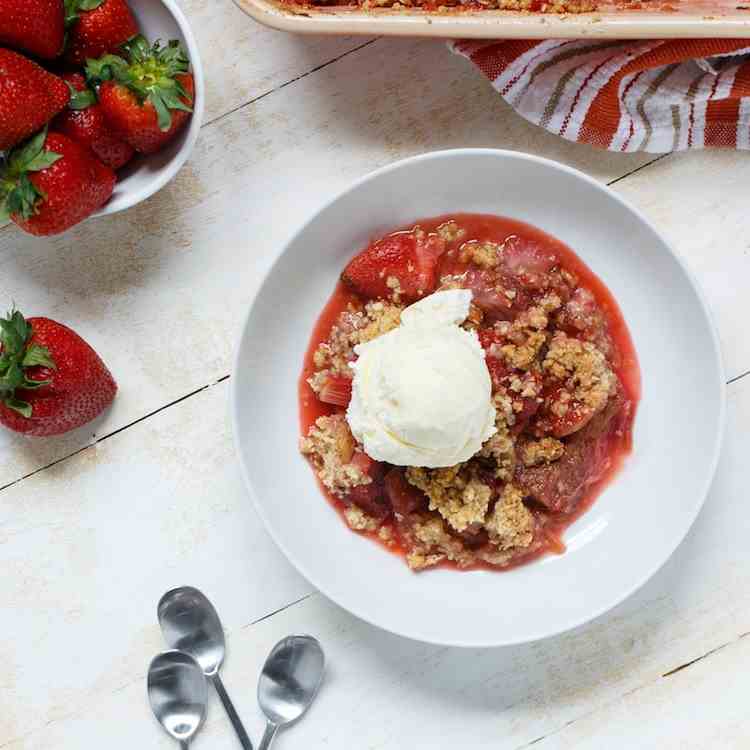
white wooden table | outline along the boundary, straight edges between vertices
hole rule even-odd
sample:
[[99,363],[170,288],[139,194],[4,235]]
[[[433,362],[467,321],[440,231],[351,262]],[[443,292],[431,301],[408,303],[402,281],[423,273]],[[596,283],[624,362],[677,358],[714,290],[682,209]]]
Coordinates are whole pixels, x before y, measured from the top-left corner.
[[[207,117],[194,155],[173,184],[133,211],[88,223],[56,240],[34,240],[11,226],[0,229],[0,301],[67,322],[100,350],[120,384],[114,409],[96,424],[59,439],[31,442],[3,432],[0,447],[0,750],[49,748],[127,750],[173,747],[152,719],[145,700],[145,668],[162,643],[155,617],[156,600],[169,588],[186,582],[202,588],[217,605],[229,636],[225,682],[252,736],[260,737],[263,722],[254,697],[258,671],[272,643],[289,632],[309,632],[321,638],[329,657],[329,674],[319,700],[304,721],[278,739],[278,748],[557,748],[747,748],[750,744],[750,532],[750,501],[745,480],[750,452],[750,366],[750,225],[747,156],[733,152],[661,156],[615,155],[564,142],[524,122],[506,107],[481,76],[438,41],[294,38],[258,27],[226,0],[184,0],[202,50],[208,83]],[[490,146],[536,152],[588,171],[644,210],[686,258],[710,299],[721,334],[729,384],[729,423],[717,480],[695,528],[671,560],[642,591],[604,618],[565,636],[528,646],[480,652],[431,647],[403,640],[361,623],[317,594],[286,562],[264,531],[244,491],[229,434],[227,412],[231,351],[246,307],[268,265],[298,222],[353,178],[398,158],[436,148]],[[219,704],[212,698],[207,725],[195,743],[196,750],[237,750],[238,746]]]

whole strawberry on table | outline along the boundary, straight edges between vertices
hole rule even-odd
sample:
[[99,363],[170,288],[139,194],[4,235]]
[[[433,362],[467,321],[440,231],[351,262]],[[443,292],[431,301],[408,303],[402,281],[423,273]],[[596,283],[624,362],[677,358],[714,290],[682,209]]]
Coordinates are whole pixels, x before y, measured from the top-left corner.
[[[192,113],[195,88],[189,60],[178,41],[150,44],[140,33],[137,21],[126,0],[0,0],[0,44],[14,49],[0,48],[0,218],[9,218],[26,231],[42,236],[62,232],[82,221],[110,199],[116,180],[115,171],[128,164],[136,153],[151,154],[167,145],[187,123]],[[25,56],[24,51],[49,61],[58,58],[79,69],[56,75]]]
[[112,403],[118,388],[107,367],[89,344],[67,326],[44,317],[25,318],[19,311],[13,310],[4,318],[0,318],[0,423],[11,430],[33,436],[49,436],[61,434],[81,426],[94,419]]

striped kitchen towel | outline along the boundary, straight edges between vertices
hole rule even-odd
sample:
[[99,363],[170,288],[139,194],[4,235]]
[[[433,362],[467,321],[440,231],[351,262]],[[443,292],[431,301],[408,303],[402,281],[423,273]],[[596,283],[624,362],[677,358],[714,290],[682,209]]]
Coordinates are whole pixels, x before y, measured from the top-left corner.
[[750,148],[750,42],[746,40],[707,40],[598,41],[584,40],[549,40],[457,41],[450,44],[453,51],[470,59],[491,81],[493,86],[516,111],[528,120],[568,139],[615,151],[630,152],[637,151],[660,152],[709,147]]

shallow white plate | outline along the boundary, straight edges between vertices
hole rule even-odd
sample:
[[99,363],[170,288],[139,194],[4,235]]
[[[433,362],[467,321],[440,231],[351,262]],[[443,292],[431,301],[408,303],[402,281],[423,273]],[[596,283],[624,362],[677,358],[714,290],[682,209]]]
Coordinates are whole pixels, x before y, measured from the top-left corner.
[[[639,588],[664,563],[684,537],[704,502],[718,459],[724,419],[724,383],[718,341],[705,304],[686,268],[646,219],[607,188],[579,172],[544,159],[512,152],[473,149],[439,152],[405,160],[367,176],[318,212],[283,250],[252,305],[239,343],[233,378],[233,425],[237,449],[251,495],[271,535],[299,571],[327,596],[361,618],[390,631],[422,641],[463,646],[491,646],[526,642],[560,633],[602,614]],[[347,260],[374,236],[419,218],[459,211],[495,213],[530,222],[568,244],[603,279],[620,304],[640,358],[643,394],[635,423],[634,450],[623,469],[587,513],[566,531],[567,552],[506,572],[438,570],[412,574],[400,558],[350,531],[321,495],[308,464],[298,455],[297,381],[312,327]]]

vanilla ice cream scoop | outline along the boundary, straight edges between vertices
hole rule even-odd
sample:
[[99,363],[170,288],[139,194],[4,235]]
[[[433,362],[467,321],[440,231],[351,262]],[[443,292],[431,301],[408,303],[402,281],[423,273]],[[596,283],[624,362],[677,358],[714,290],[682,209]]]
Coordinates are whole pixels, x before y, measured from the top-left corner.
[[470,290],[457,289],[436,292],[402,311],[400,327],[355,348],[358,359],[350,365],[354,371],[352,397],[346,415],[352,432],[371,458],[401,466],[446,467],[468,460],[496,430],[494,409],[491,399],[491,383],[483,352],[476,333],[458,327],[468,315],[472,294]]

